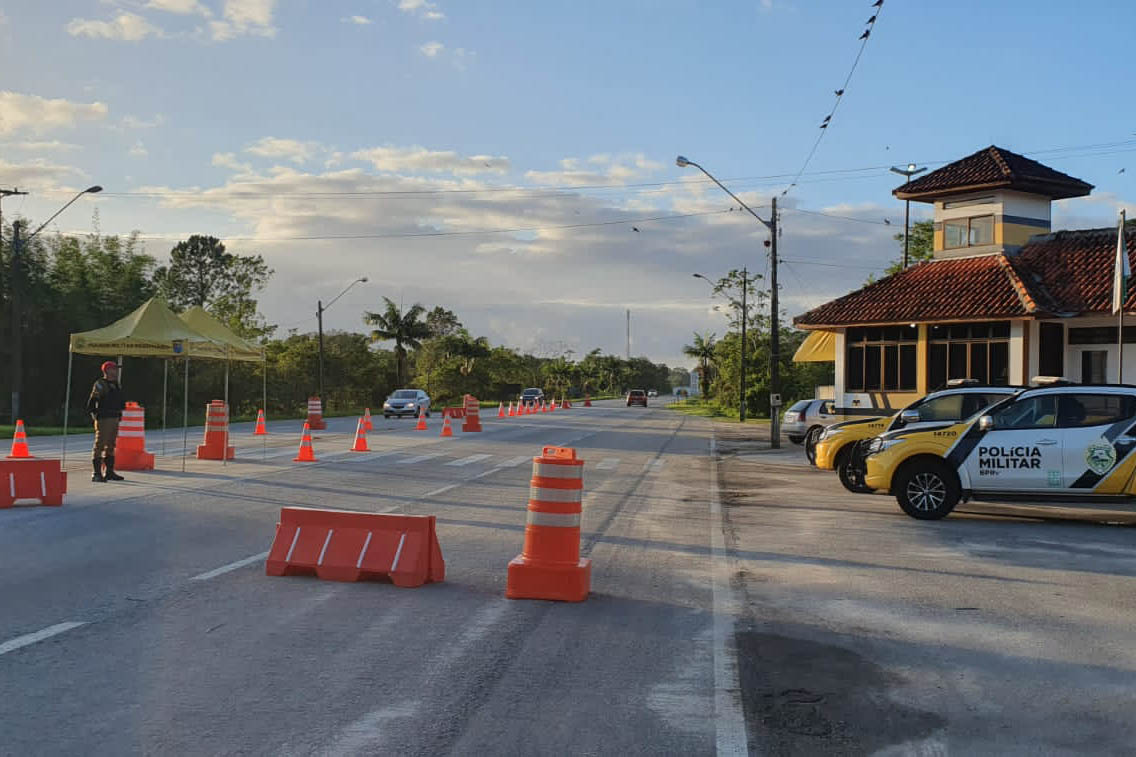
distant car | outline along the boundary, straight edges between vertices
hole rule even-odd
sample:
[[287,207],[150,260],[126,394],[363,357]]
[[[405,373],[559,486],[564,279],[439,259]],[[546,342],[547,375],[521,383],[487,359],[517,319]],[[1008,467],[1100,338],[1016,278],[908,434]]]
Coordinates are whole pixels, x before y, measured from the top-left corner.
[[528,388],[522,391],[520,398],[520,403],[525,406],[542,404],[540,403],[544,401],[544,394],[541,388]]
[[649,397],[655,397],[659,396],[657,390],[651,389],[653,390],[648,390],[647,395]]
[[416,417],[420,411],[424,413],[426,417],[430,417],[430,398],[423,390],[415,389],[400,389],[392,393],[383,403],[383,414],[385,418],[408,416]]
[[805,399],[797,402],[785,411],[782,423],[782,432],[786,434],[791,442],[795,444],[802,444],[811,432],[816,436],[828,426],[842,420],[836,413],[834,400],[818,399]]
[[635,404],[641,405],[644,407],[648,407],[648,395],[644,390],[640,389],[629,390],[626,400],[626,405],[629,407]]

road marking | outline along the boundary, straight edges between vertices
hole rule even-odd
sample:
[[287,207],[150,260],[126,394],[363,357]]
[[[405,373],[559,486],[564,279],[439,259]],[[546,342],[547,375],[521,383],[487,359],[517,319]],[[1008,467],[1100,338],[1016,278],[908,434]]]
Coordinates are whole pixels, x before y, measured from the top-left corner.
[[467,465],[487,459],[492,456],[488,454],[476,454],[446,463],[446,465],[459,467]]
[[613,470],[618,467],[621,458],[611,457],[608,458],[605,458],[595,467],[599,470]]
[[515,457],[501,464],[500,468],[508,468],[515,467],[531,460],[533,456],[527,455],[523,455],[521,456]]
[[445,486],[422,495],[424,499],[425,498],[431,497],[445,492],[456,488],[461,485],[461,482]]
[[736,653],[731,641],[734,637],[735,605],[729,582],[729,567],[725,550],[722,510],[719,494],[716,438],[712,436],[710,442],[710,475],[711,550],[711,569],[713,607],[713,647],[715,695],[714,699],[716,738],[716,751],[718,755],[748,755],[748,743],[745,720],[741,705],[741,693]]
[[661,457],[656,459],[647,461],[643,467],[643,473],[656,473],[660,471],[664,465],[664,461]]
[[44,640],[86,624],[85,622],[64,622],[53,625],[32,633],[17,637],[0,644],[0,655],[2,655]]
[[211,579],[218,576],[238,569],[266,558],[270,552],[263,552],[234,562],[192,577],[190,581],[202,581]]
[[497,466],[499,467],[492,468],[474,476],[469,480],[475,480],[487,477],[503,470],[504,470],[504,466]]
[[440,457],[445,453],[436,453],[424,454],[405,459],[397,462],[398,465],[404,465],[421,463],[435,458]]

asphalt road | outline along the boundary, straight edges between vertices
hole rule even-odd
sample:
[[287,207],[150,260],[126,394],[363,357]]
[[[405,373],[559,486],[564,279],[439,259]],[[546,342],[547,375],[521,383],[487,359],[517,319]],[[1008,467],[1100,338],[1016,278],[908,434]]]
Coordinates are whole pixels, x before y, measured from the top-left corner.
[[[745,750],[732,644],[731,596],[710,500],[710,424],[664,411],[605,404],[538,416],[484,420],[485,432],[441,440],[437,416],[426,433],[412,431],[413,421],[376,418],[370,453],[349,453],[355,423],[340,418],[314,439],[318,464],[292,464],[300,433],[296,422],[270,424],[268,438],[251,437],[251,427],[233,427],[238,459],[227,464],[180,460],[181,432],[171,431],[156,472],[130,473],[122,484],[90,484],[86,438],[69,439],[70,491],[62,508],[16,507],[0,515],[0,754],[701,754]],[[266,578],[263,563],[283,504],[435,515],[448,574],[444,583],[404,590],[385,583],[335,583],[304,577]],[[521,550],[532,458],[545,445],[573,446],[586,461],[582,551],[593,559],[592,594],[584,604],[505,600],[506,563]],[[59,439],[32,438],[32,454],[58,454]],[[160,451],[161,439],[151,432],[148,447]]]

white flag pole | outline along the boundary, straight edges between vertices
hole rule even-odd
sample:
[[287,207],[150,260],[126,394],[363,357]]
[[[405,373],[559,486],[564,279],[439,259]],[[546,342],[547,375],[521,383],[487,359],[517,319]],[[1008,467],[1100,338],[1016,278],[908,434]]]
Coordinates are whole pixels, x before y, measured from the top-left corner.
[[1123,383],[1123,347],[1124,305],[1127,298],[1128,284],[1128,279],[1130,275],[1125,232],[1126,217],[1125,210],[1121,209],[1119,216],[1117,248],[1114,275],[1113,308],[1118,317],[1118,362],[1117,383]]

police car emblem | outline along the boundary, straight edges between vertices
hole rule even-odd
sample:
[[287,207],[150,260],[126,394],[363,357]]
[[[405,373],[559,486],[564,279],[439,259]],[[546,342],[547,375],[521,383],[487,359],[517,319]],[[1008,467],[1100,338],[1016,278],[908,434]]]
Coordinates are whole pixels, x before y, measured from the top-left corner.
[[1102,475],[1112,469],[1116,462],[1117,457],[1115,449],[1112,444],[1102,439],[1091,443],[1086,447],[1085,460],[1089,469],[1098,475]]

